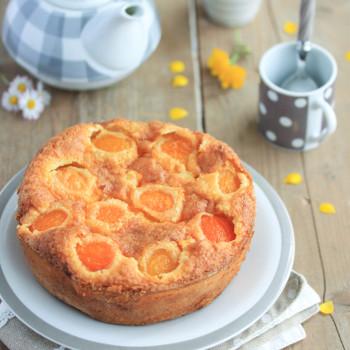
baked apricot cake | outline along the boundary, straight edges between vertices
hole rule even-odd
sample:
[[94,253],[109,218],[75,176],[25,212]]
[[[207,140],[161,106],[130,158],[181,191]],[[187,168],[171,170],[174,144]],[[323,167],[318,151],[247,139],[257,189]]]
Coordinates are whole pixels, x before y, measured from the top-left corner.
[[255,219],[255,199],[251,176],[243,167],[238,157],[230,147],[208,135],[158,121],[144,122],[117,119],[108,122],[80,124],[69,128],[50,140],[39,152],[29,166],[19,189],[18,226],[17,233],[29,265],[39,282],[53,295],[96,319],[111,323],[136,325],[152,323],[177,317],[198,309],[212,302],[223,290],[238,271],[250,245]]

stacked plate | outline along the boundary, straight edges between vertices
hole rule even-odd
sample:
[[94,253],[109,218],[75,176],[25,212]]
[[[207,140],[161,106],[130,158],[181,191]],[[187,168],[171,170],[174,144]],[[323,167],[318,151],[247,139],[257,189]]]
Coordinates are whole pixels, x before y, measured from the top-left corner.
[[138,349],[170,349],[203,349],[221,343],[245,330],[265,313],[280,295],[288,279],[294,259],[294,240],[292,224],[285,206],[275,191],[259,173],[247,166],[254,178],[257,201],[257,216],[255,233],[250,250],[240,272],[218,298],[210,305],[198,311],[177,319],[146,326],[126,326],[112,325],[97,321],[56,299],[38,284],[26,264],[16,234],[17,188],[21,181],[24,170],[16,174],[4,188],[0,194],[0,266],[0,296],[8,304],[19,319],[36,332],[55,342],[74,349],[121,349],[125,350]]

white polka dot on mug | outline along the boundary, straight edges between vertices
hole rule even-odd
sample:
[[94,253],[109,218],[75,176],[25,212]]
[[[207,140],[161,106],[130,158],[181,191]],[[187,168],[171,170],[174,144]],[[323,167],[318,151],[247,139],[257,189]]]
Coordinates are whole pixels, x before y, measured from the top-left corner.
[[302,108],[306,107],[307,103],[307,100],[304,98],[297,98],[294,102],[295,107],[298,108]]
[[259,107],[260,113],[264,115],[268,114],[267,113],[267,110],[265,106],[262,102],[260,102]]
[[266,133],[266,137],[271,141],[275,141],[277,140],[277,136],[276,135],[273,131],[269,130],[267,130]]
[[300,138],[295,138],[297,139],[293,139],[291,143],[291,146],[295,148],[299,148],[303,147],[304,143],[304,140]]
[[279,101],[278,100],[278,97],[277,93],[271,90],[270,89],[267,93],[268,98],[272,101],[275,102]]
[[279,123],[284,127],[288,127],[287,128],[292,126],[293,122],[292,121],[289,117],[285,116],[281,116],[279,119]]

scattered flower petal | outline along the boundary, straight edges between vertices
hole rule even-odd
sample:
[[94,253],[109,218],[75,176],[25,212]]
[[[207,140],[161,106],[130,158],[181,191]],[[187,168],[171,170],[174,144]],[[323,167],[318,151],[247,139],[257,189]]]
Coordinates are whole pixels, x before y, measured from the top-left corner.
[[14,91],[5,91],[2,96],[2,105],[5,110],[10,111],[16,112],[19,111],[20,107],[19,106],[19,94]]
[[294,22],[290,21],[286,21],[284,24],[283,29],[286,34],[293,35],[297,32],[298,28],[298,25]]
[[333,313],[334,311],[334,305],[332,301],[330,300],[328,301],[323,302],[325,303],[320,304],[320,312],[325,315],[328,315]]
[[345,59],[348,61],[350,61],[350,51],[347,51],[345,54]]
[[177,107],[170,109],[169,114],[170,119],[174,120],[174,121],[183,119],[184,118],[188,116],[188,111],[186,109],[178,107]]
[[301,183],[303,179],[302,178],[301,174],[294,172],[296,173],[291,173],[287,175],[284,179],[284,183],[286,184],[297,185]]
[[172,86],[175,87],[184,87],[188,85],[188,78],[186,76],[182,75],[175,75],[172,81]]
[[327,214],[335,214],[336,212],[336,210],[333,204],[328,202],[324,202],[320,204],[319,208],[320,212]]
[[170,70],[174,73],[180,73],[184,71],[185,69],[185,64],[184,62],[179,60],[175,60],[170,63]]
[[24,94],[25,95],[20,96],[19,102],[23,115],[24,119],[34,120],[38,119],[44,108],[44,104],[42,99],[37,91],[33,90],[31,90]]
[[10,90],[8,91],[15,92],[18,94],[24,94],[30,90],[32,89],[33,85],[32,81],[26,76],[16,76],[14,80],[10,83],[9,89]]
[[38,81],[37,86],[37,91],[40,97],[42,98],[44,106],[49,106],[51,102],[51,95],[48,91],[44,89],[44,84],[40,81]]

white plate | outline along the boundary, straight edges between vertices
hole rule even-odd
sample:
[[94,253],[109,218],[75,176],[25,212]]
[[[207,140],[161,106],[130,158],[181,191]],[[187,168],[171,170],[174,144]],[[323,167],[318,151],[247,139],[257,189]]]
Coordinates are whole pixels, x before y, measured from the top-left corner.
[[256,230],[249,253],[239,273],[220,296],[210,305],[198,311],[180,318],[152,325],[135,327],[106,324],[92,319],[84,314],[56,299],[37,283],[26,264],[15,232],[16,225],[15,216],[17,205],[17,196],[14,192],[23,175],[17,174],[0,195],[0,210],[5,206],[0,222],[0,262],[1,266],[0,283],[0,294],[21,320],[38,332],[56,342],[72,348],[97,349],[139,349],[199,349],[217,344],[241,332],[254,322],[270,307],[280,294],[289,276],[294,256],[294,242],[292,225],[284,205],[274,190],[256,171],[248,167],[254,177],[257,200],[257,213]]

